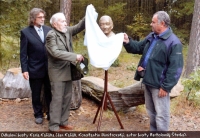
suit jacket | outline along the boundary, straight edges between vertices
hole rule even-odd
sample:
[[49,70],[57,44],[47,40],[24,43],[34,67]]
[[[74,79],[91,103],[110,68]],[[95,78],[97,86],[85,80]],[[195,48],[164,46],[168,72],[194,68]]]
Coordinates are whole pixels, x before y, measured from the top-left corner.
[[[46,40],[44,39],[44,44],[35,29],[34,26],[30,26],[26,28],[22,30],[21,29],[20,44],[20,58],[22,73],[25,72],[29,72],[29,77],[33,79],[36,78],[43,78],[47,72],[48,66],[47,54],[45,46],[45,42]],[[51,29],[51,28],[47,26],[43,26],[44,37],[45,38],[47,34]]]
[[65,33],[60,32],[54,29],[53,29],[47,34],[46,41],[46,47],[48,54],[48,69],[49,73],[50,81],[54,82],[63,81],[67,81],[71,80],[71,72],[70,63],[76,61],[77,54],[73,53],[72,40],[72,36],[73,36],[85,29],[85,18],[83,18],[77,25],[73,26],[67,28],[67,32]]

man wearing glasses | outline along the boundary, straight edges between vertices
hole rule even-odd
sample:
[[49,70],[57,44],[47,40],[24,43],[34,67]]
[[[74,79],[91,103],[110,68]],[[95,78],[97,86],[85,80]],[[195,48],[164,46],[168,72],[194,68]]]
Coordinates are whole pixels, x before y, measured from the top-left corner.
[[34,8],[30,11],[29,18],[29,26],[21,30],[20,43],[20,59],[23,76],[26,80],[29,80],[30,87],[32,92],[32,104],[34,112],[35,122],[37,124],[42,124],[43,120],[43,106],[41,100],[41,92],[43,86],[44,88],[44,96],[47,107],[47,119],[49,119],[49,107],[51,100],[51,91],[49,78],[48,74],[47,55],[45,45],[45,40],[47,33],[52,29],[49,27],[44,25],[45,17],[45,11],[39,8]]

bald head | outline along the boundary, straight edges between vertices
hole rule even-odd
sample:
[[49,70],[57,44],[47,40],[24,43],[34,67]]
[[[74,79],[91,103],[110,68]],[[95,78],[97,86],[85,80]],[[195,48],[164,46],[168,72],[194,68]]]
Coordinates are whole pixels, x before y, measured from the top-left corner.
[[104,33],[105,35],[109,37],[110,36],[115,34],[112,32],[113,26],[113,22],[110,16],[106,15],[102,16],[99,20],[99,25],[101,29]]

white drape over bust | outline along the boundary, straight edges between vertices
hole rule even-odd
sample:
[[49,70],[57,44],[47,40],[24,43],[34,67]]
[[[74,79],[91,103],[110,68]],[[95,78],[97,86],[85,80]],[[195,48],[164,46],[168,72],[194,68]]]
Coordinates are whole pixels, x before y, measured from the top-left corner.
[[95,9],[92,5],[88,5],[86,10],[85,25],[86,30],[85,34],[84,43],[87,47],[90,61],[90,64],[98,68],[103,68],[104,70],[108,70],[109,68],[117,58],[118,57],[120,53],[122,48],[124,35],[123,33],[119,33],[110,37],[107,37],[100,28],[96,21],[98,16],[98,14],[95,10]]

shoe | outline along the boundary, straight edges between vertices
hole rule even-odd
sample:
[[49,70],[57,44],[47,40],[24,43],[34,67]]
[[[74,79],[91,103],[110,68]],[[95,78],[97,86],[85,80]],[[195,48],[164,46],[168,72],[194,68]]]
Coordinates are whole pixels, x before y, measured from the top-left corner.
[[36,124],[42,124],[43,120],[42,118],[36,118],[35,121]]
[[60,129],[71,130],[73,130],[73,127],[68,125],[64,126],[60,126]]

